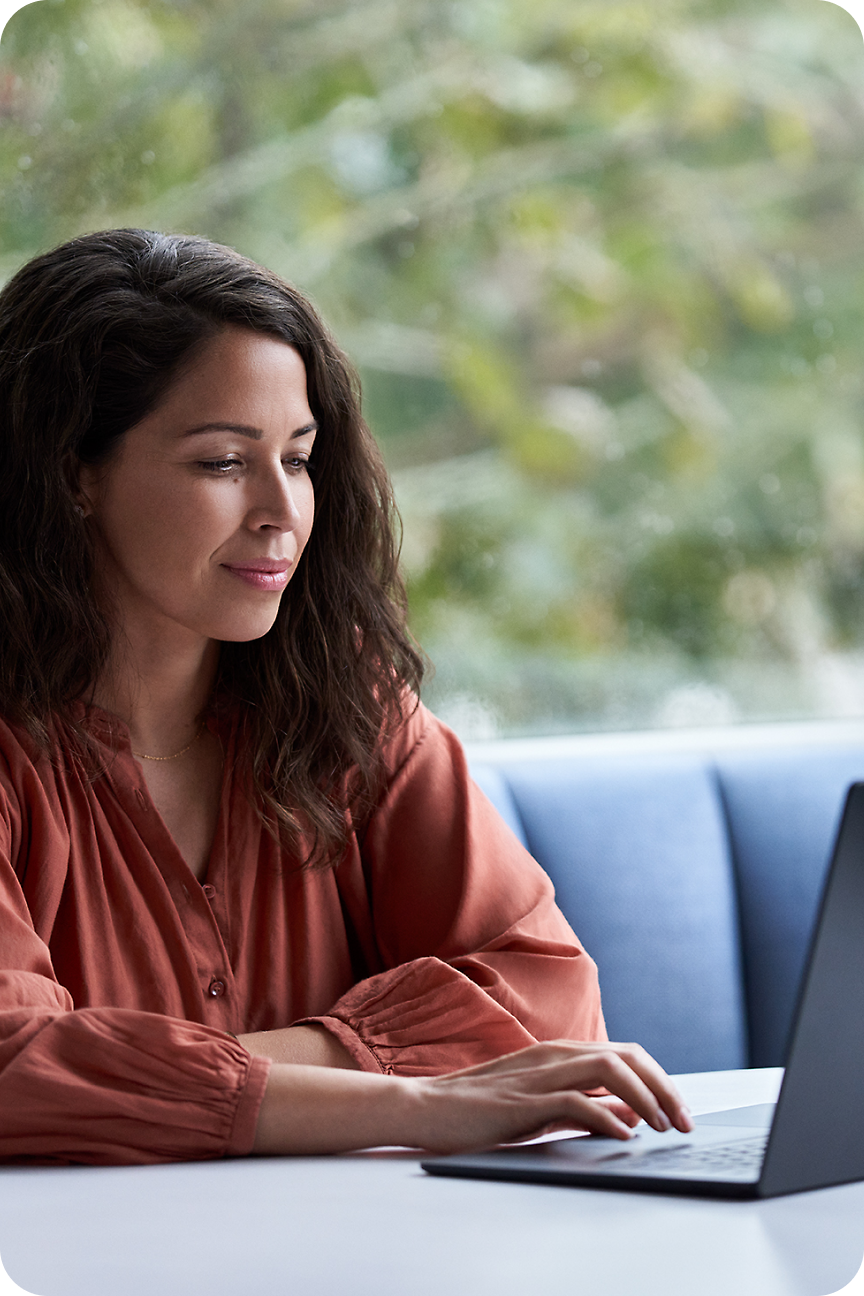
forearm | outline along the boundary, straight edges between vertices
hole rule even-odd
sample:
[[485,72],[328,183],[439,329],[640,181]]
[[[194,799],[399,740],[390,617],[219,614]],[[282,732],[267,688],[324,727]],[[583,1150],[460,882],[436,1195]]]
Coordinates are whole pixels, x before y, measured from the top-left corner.
[[[315,1155],[383,1145],[401,1145],[448,1151],[528,1137],[548,1129],[581,1128],[626,1139],[640,1115],[658,1129],[691,1129],[690,1119],[673,1084],[652,1059],[635,1045],[584,1044],[564,1041],[540,1045],[447,1076],[412,1078],[297,1065],[274,1064],[260,1108],[253,1153]],[[609,1105],[592,1098],[584,1091],[604,1086],[621,1101]]]
[[251,1150],[259,1107],[266,1084],[267,1067],[220,1031],[204,1025],[131,1009],[87,1008],[46,1015],[25,1008],[3,1012],[4,1029],[18,1016],[20,1029],[3,1040],[0,1076],[0,1161],[11,1158],[113,1164],[187,1160],[247,1154]]
[[341,1042],[324,1027],[316,1024],[306,1024],[269,1031],[250,1033],[237,1036],[238,1041],[252,1054],[269,1058],[275,1063],[349,1070],[359,1070],[358,1065]]
[[274,1063],[259,1113],[253,1154],[312,1155],[347,1151],[386,1144],[417,1145],[416,1122],[410,1119],[414,1082],[400,1078],[310,1065]]

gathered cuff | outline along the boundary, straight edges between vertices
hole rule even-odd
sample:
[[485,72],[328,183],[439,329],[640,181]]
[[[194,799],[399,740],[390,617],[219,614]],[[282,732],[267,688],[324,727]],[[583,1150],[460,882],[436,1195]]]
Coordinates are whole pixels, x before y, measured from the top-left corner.
[[216,1158],[248,1154],[254,1142],[258,1114],[270,1071],[270,1059],[253,1057],[239,1042],[208,1026],[135,1010],[88,1007],[51,1017],[0,1071],[0,1106],[5,1114],[0,1134],[0,1160],[93,1164],[132,1164]]
[[233,1125],[225,1152],[225,1156],[246,1156],[251,1153],[256,1133],[258,1117],[269,1077],[272,1064],[270,1058],[250,1055],[250,1063],[235,1113]]
[[362,981],[336,1003],[327,1017],[314,1018],[340,1039],[363,1070],[402,1075],[435,1075],[455,1071],[531,1045],[537,1041],[510,1013],[460,971],[434,957],[424,957]]

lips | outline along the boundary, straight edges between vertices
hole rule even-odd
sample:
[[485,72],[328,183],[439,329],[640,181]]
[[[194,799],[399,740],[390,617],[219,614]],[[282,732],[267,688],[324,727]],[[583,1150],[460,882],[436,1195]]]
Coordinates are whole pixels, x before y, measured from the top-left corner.
[[277,559],[262,559],[223,564],[233,571],[255,571],[269,573],[282,572],[291,567],[291,560],[287,558]]
[[248,585],[263,591],[279,592],[285,588],[289,582],[292,564],[288,559],[261,559],[241,563],[221,564],[225,570]]

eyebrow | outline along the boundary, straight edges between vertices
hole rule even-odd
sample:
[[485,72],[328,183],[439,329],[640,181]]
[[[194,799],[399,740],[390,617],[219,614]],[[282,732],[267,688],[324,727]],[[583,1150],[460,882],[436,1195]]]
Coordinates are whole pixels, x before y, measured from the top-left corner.
[[[262,440],[265,434],[261,429],[253,426],[222,422],[212,422],[188,429],[182,433],[183,437],[213,432],[231,432],[255,440]],[[295,430],[291,435],[292,440],[318,430],[319,426],[315,420]]]

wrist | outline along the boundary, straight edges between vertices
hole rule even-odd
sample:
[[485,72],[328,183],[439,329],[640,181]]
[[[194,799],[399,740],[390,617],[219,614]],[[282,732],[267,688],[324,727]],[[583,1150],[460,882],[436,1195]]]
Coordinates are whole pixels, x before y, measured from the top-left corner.
[[386,1145],[419,1146],[418,1135],[422,1126],[418,1090],[420,1082],[413,1079],[301,1065],[276,1063],[272,1067],[259,1113],[253,1153],[315,1155]]

